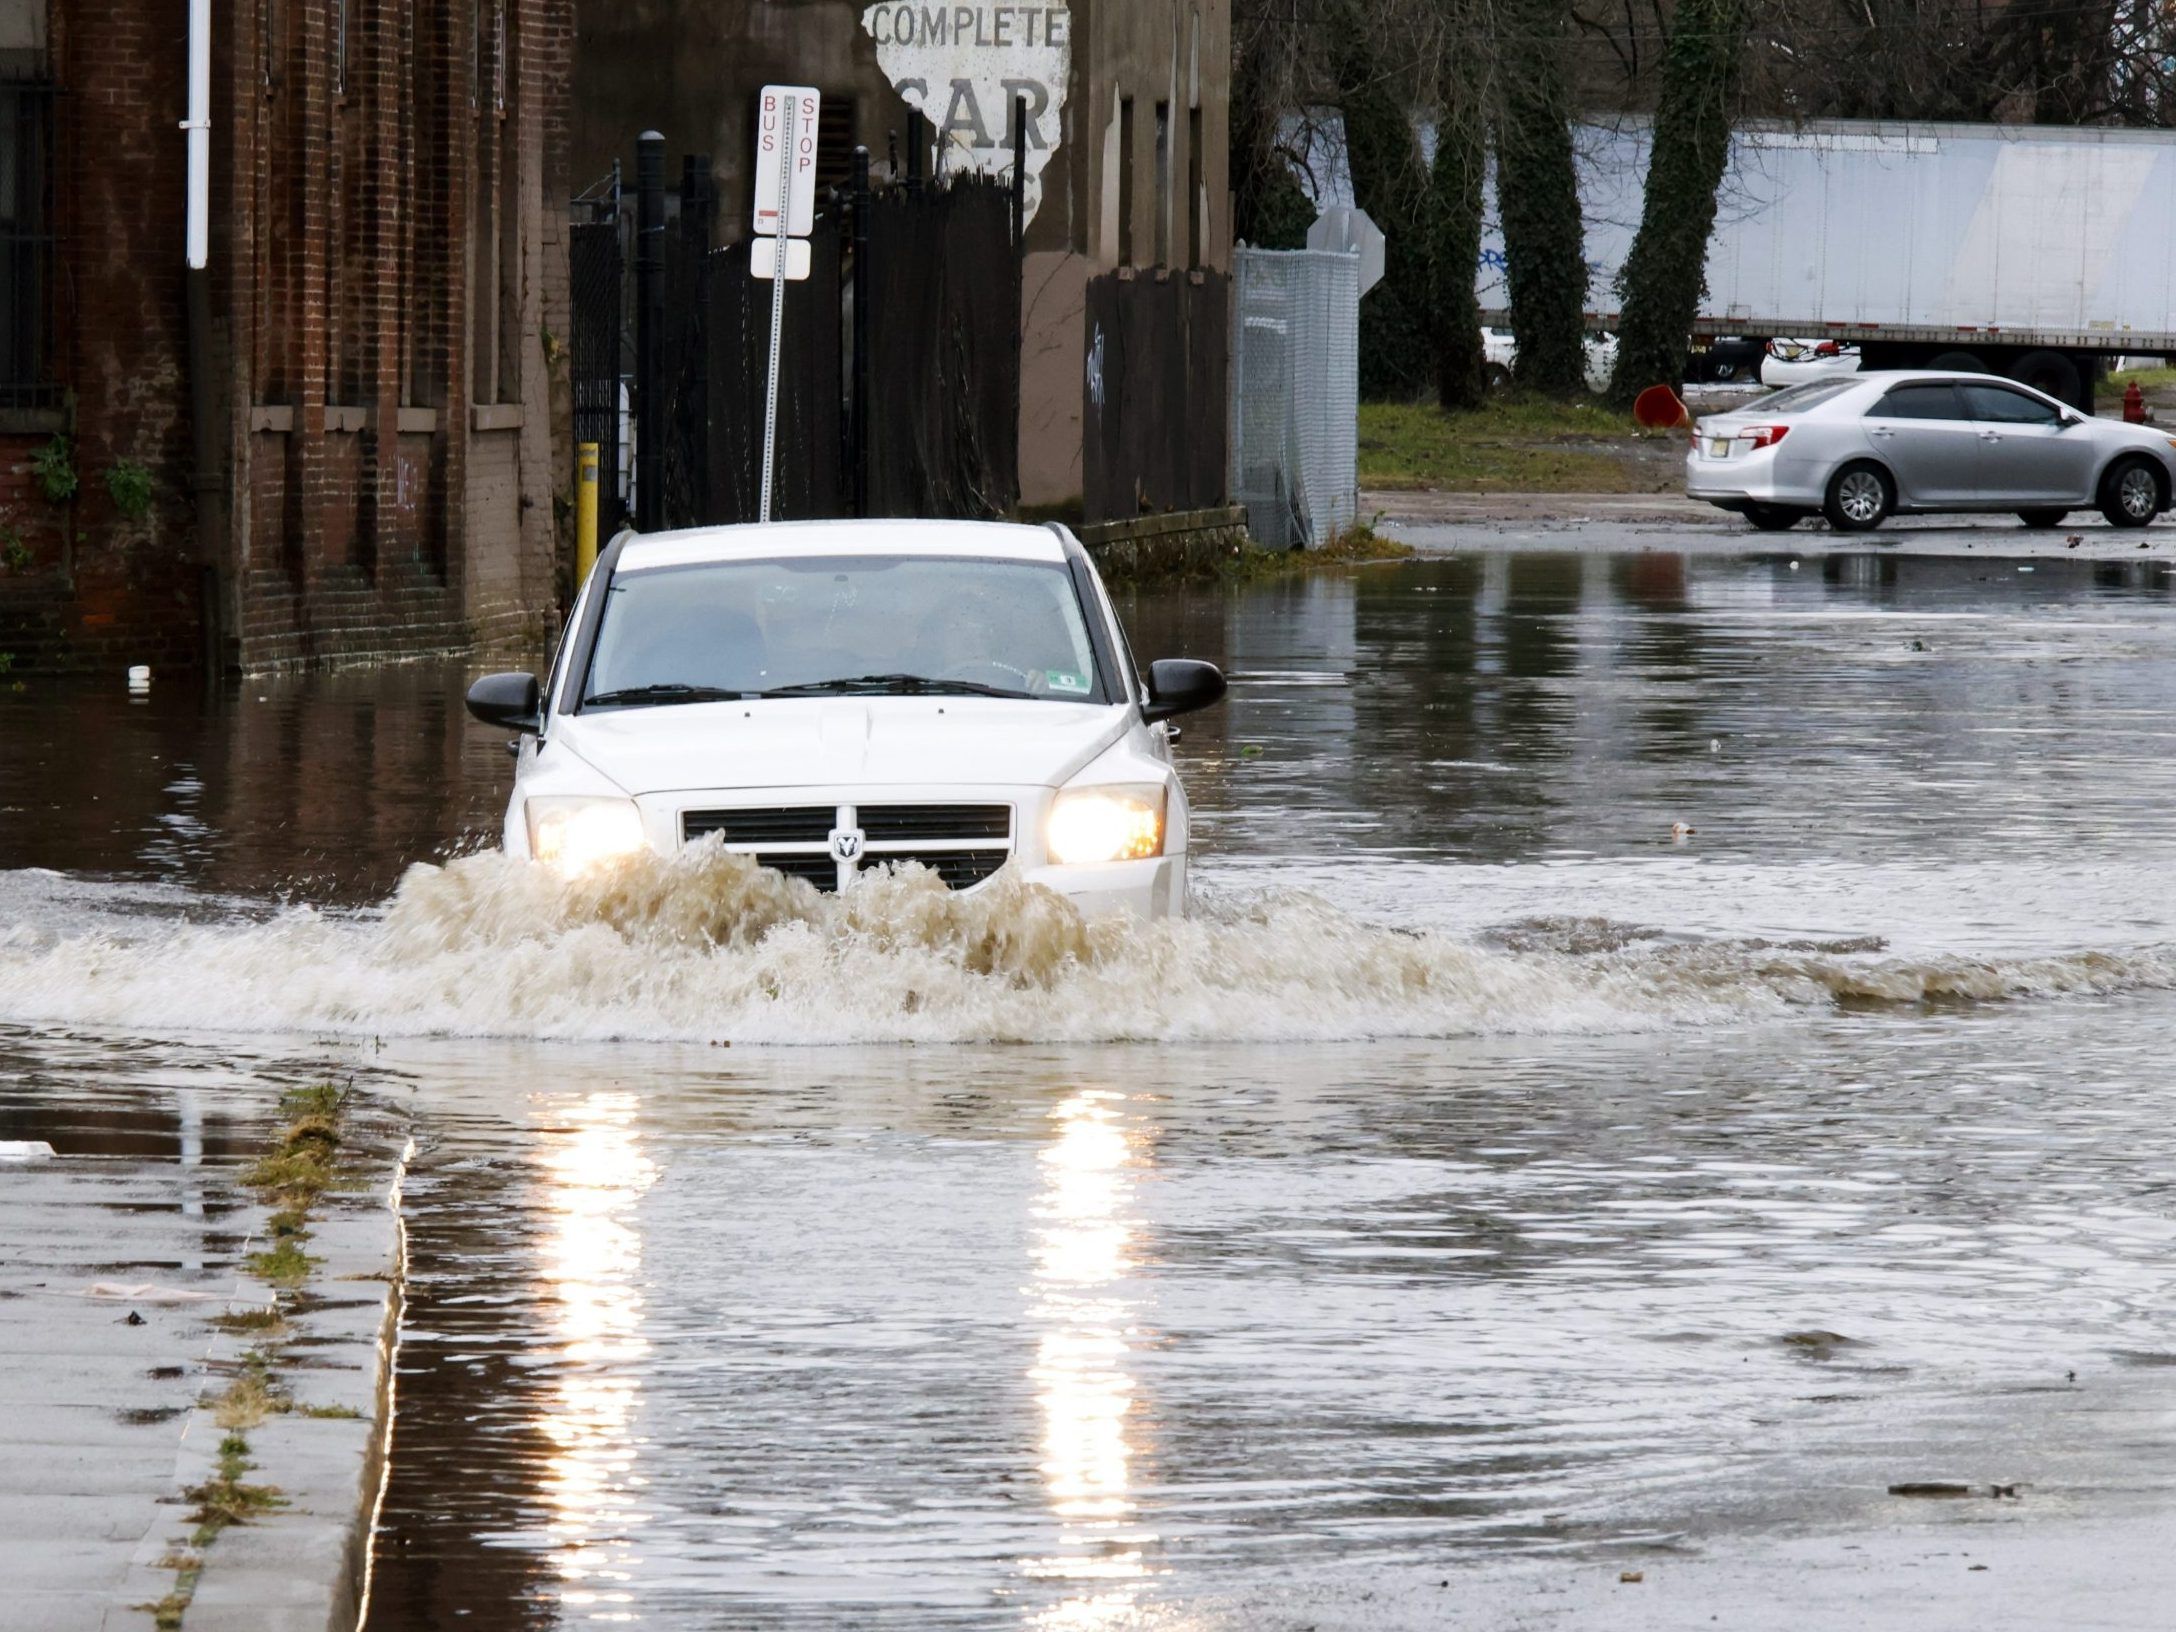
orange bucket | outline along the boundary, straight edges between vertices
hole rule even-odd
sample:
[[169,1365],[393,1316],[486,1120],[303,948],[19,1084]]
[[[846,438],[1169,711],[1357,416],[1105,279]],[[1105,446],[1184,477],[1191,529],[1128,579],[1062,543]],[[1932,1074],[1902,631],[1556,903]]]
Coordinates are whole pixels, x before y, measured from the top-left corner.
[[1635,421],[1643,428],[1660,430],[1689,428],[1693,421],[1687,406],[1669,385],[1657,384],[1642,391],[1635,400],[1633,410]]

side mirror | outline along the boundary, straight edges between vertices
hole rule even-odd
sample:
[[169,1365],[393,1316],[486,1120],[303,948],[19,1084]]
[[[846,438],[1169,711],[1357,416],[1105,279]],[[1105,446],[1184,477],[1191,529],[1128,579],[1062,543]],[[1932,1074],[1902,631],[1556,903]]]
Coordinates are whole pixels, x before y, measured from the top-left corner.
[[485,675],[472,685],[465,698],[468,711],[477,719],[487,724],[532,734],[542,730],[540,687],[535,676],[525,671]]
[[1151,664],[1148,679],[1149,702],[1143,709],[1144,721],[1153,723],[1211,706],[1225,697],[1227,686],[1221,672],[1211,663],[1186,659],[1164,659]]

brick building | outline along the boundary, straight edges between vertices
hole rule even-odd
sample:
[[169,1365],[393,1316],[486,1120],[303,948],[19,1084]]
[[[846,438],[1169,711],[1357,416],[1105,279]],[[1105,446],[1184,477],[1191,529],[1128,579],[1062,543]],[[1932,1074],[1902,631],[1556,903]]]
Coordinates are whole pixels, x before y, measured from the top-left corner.
[[534,636],[554,615],[558,505],[570,468],[559,336],[566,334],[565,95],[573,45],[572,0],[224,0],[213,7],[209,269],[184,268],[188,0],[0,0],[0,649],[19,667],[82,668],[136,662],[252,667],[445,648]]

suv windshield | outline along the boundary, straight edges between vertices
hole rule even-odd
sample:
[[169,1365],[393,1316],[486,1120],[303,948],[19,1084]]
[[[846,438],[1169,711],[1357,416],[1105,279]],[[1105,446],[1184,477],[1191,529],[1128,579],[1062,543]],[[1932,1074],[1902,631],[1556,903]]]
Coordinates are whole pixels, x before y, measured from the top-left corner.
[[920,556],[809,556],[720,562],[620,572],[610,586],[582,696],[585,705],[625,706],[782,695],[961,693],[1084,702],[1104,702],[1093,649],[1071,575],[1062,565],[1024,561]]

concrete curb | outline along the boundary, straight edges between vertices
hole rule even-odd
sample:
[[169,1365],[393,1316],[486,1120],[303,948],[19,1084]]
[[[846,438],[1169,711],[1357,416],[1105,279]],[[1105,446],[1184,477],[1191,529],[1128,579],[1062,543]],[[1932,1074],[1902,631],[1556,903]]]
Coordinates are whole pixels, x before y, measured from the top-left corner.
[[[186,1632],[354,1632],[366,1603],[373,1526],[383,1489],[391,1424],[392,1378],[407,1258],[399,1196],[413,1144],[403,1133],[382,1147],[372,1138],[373,1166],[385,1165],[366,1191],[327,1194],[312,1221],[308,1251],[318,1262],[290,1319],[277,1376],[294,1397],[294,1408],[246,1430],[252,1466],[247,1482],[277,1487],[285,1505],[248,1523],[229,1526],[202,1552],[202,1568],[182,1620]],[[190,1549],[189,1490],[213,1478],[222,1430],[211,1407],[200,1404],[188,1417],[162,1517],[140,1541],[119,1600],[104,1625],[139,1632],[152,1621],[144,1608],[172,1590],[177,1572],[160,1561]],[[219,1331],[206,1356],[206,1370],[215,1385],[237,1375],[252,1342],[245,1336]],[[228,1308],[260,1308],[270,1301],[269,1290],[245,1282]],[[265,1239],[268,1208],[251,1203],[250,1229]],[[365,1106],[366,1136],[387,1132]]]
[[1359,498],[1361,516],[1379,515],[1390,526],[1612,522],[1712,526],[1736,524],[1736,519],[1704,502],[1689,500],[1680,493],[1616,494],[1543,493],[1474,494],[1415,488],[1411,490],[1364,490]]

